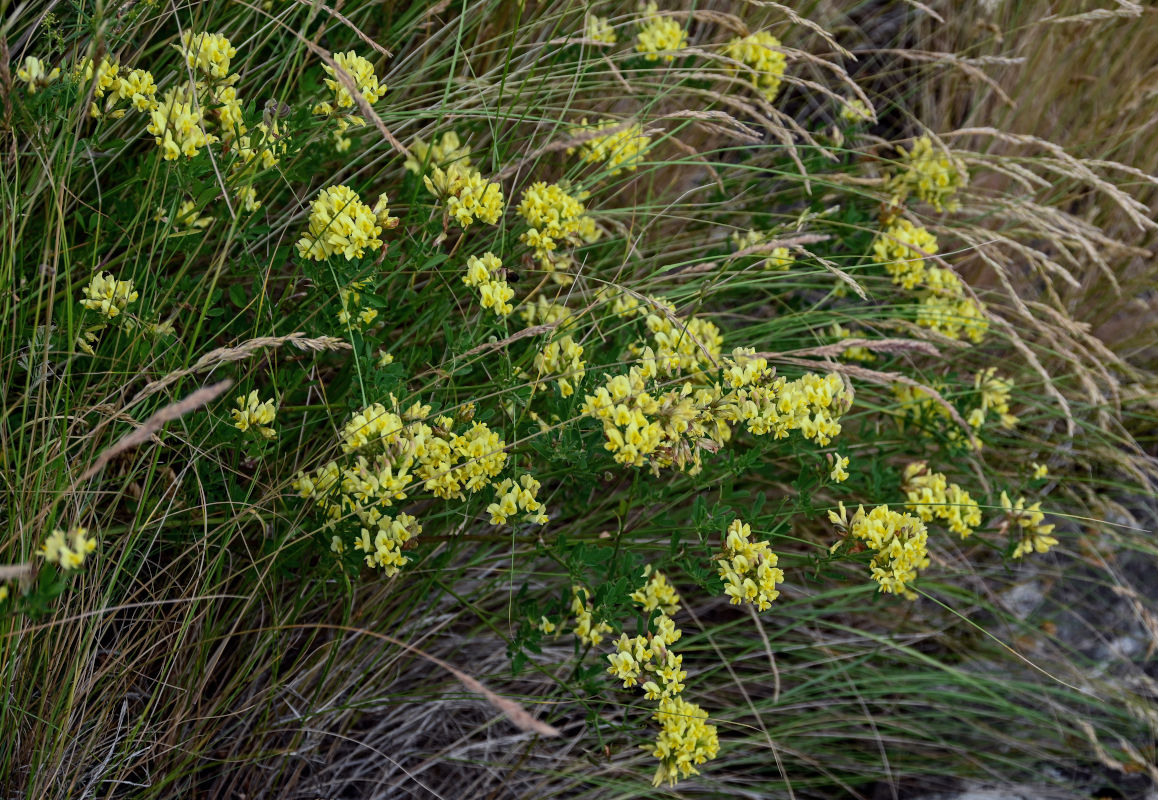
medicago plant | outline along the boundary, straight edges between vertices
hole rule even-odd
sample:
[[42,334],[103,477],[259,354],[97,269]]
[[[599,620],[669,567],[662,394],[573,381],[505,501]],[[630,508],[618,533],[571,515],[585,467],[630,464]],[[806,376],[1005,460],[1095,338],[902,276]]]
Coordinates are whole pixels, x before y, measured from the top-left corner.
[[[31,796],[76,783],[131,782],[149,796],[201,791],[224,797],[279,787],[334,796],[369,774],[335,742],[376,741],[406,780],[463,769],[461,753],[435,771],[452,721],[479,715],[479,693],[517,727],[516,748],[484,754],[526,782],[542,771],[560,792],[656,786],[865,786],[883,727],[898,743],[886,763],[909,771],[1013,717],[1005,743],[1067,752],[1075,735],[1100,751],[1146,724],[1129,705],[1106,707],[1074,677],[1030,669],[1005,684],[954,665],[971,653],[1004,658],[1009,617],[992,598],[1022,571],[1119,546],[1117,535],[1058,523],[1104,513],[1092,488],[1150,480],[1107,403],[1125,365],[1055,302],[1049,286],[1083,268],[1109,269],[1118,244],[1036,190],[1062,169],[1145,228],[1154,227],[1109,162],[1089,166],[1046,144],[1021,161],[989,157],[995,129],[929,130],[848,70],[855,57],[816,20],[754,8],[550,4],[206,3],[187,8],[140,2],[8,18],[4,116],[5,320],[3,449],[8,562],[2,602],[7,677],[5,763]],[[439,709],[435,731],[382,714],[389,708]],[[907,705],[928,703],[934,724],[908,727]]]

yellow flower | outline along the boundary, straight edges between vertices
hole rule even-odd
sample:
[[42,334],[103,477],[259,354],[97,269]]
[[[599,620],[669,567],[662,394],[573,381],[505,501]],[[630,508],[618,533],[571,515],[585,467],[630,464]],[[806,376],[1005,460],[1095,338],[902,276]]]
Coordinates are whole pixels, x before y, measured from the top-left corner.
[[836,452],[833,459],[833,466],[830,475],[831,480],[837,483],[843,482],[850,476],[846,470],[850,461],[848,457],[842,457]]
[[981,394],[981,405],[975,409],[976,417],[971,414],[970,424],[977,420],[975,427],[980,427],[986,419],[989,412],[993,411],[998,415],[1001,427],[1005,429],[1011,429],[1019,422],[1019,418],[1010,412],[1009,401],[1014,384],[1012,380],[996,376],[996,367],[988,367],[977,373],[974,382],[975,389]]
[[688,702],[677,696],[661,698],[659,706],[653,717],[661,726],[652,754],[660,763],[652,784],[658,786],[666,782],[673,786],[678,778],[699,774],[695,767],[717,756],[719,746],[716,726],[707,723],[708,713],[698,705]]
[[749,603],[755,605],[758,611],[766,611],[780,593],[775,587],[784,580],[784,574],[777,566],[778,558],[765,541],[750,541],[751,531],[749,525],[735,518],[726,531],[724,557],[717,561],[718,573],[725,585],[725,593],[729,596],[731,604]]
[[670,616],[677,613],[680,607],[680,599],[678,594],[668,581],[664,573],[654,570],[650,564],[645,566],[642,577],[648,580],[645,585],[631,594],[630,598],[646,612],[649,613],[658,609],[663,615]]
[[598,239],[599,232],[580,199],[569,192],[564,185],[536,182],[526,189],[516,210],[528,225],[530,230],[520,235],[520,241],[532,248],[539,264],[557,283],[568,284],[573,280],[571,276],[560,271],[570,266],[572,259],[565,249]]
[[188,67],[199,72],[206,77],[219,81],[232,78],[229,83],[236,82],[237,76],[230,76],[230,61],[237,51],[223,35],[185,31],[181,36],[181,44],[175,46],[183,56]]
[[575,626],[574,633],[584,645],[597,646],[602,642],[604,635],[612,632],[612,627],[603,621],[595,622],[593,615],[593,610],[590,600],[590,592],[580,586],[572,586],[572,594],[571,611],[575,618]]
[[948,482],[945,475],[930,470],[925,462],[912,462],[905,468],[903,488],[907,497],[906,507],[916,513],[925,523],[937,518],[947,522],[950,530],[965,538],[982,524],[982,515],[978,503],[957,484]]
[[585,25],[585,38],[597,42],[608,44],[615,44],[617,40],[614,29],[606,18],[597,16],[593,14],[589,14],[586,18]]
[[885,505],[875,507],[867,515],[861,506],[850,520],[842,504],[839,515],[830,511],[830,520],[854,539],[861,540],[876,553],[871,563],[872,576],[879,584],[879,591],[904,595],[907,599],[915,599],[917,595],[906,587],[917,577],[917,570],[928,566],[926,528],[920,520],[909,515],[892,511]]
[[27,84],[29,93],[34,94],[40,89],[57,80],[60,72],[59,68],[48,69],[45,62],[32,56],[24,58],[23,66],[17,69],[17,78]]
[[1036,480],[1044,479],[1048,476],[1049,472],[1048,466],[1043,464],[1033,463],[1031,465],[1033,469],[1033,479]]
[[204,107],[196,98],[189,86],[182,85],[167,90],[160,103],[150,111],[150,123],[145,130],[155,136],[155,143],[162,148],[164,160],[174,160],[183,155],[189,158],[195,157],[202,148],[219,141],[218,137],[205,131]]
[[334,255],[343,255],[348,260],[362,258],[366,250],[375,251],[384,244],[378,237],[382,228],[373,209],[361,201],[357,193],[343,185],[324,188],[312,203],[308,228],[296,245],[300,257],[322,261]]
[[[377,102],[388,88],[379,82],[371,62],[352,51],[344,53],[335,53],[333,57],[336,66],[351,80],[357,91],[369,105]],[[339,79],[337,70],[326,63],[322,68],[329,77],[325,79],[325,85],[333,92],[334,103],[338,109],[349,109],[357,105],[345,81]]]
[[535,358],[534,363],[537,373],[535,384],[536,388],[542,388],[541,380],[555,378],[562,397],[571,397],[574,392],[574,384],[581,380],[586,372],[585,363],[582,359],[584,350],[582,345],[574,341],[570,335],[566,335],[547,343]]
[[549,517],[542,510],[542,504],[536,499],[541,484],[529,474],[523,474],[517,482],[509,478],[496,486],[495,500],[486,509],[491,516],[490,523],[494,525],[503,525],[520,511],[526,512],[525,521],[541,525],[549,521]]
[[952,156],[947,150],[935,148],[930,136],[922,136],[915,141],[910,152],[900,147],[902,171],[892,177],[888,185],[900,202],[913,189],[920,200],[930,203],[939,212],[947,209],[951,211],[956,210],[959,205],[953,198],[957,191],[968,182],[968,173],[963,163]]
[[1052,524],[1043,524],[1044,514],[1040,509],[1040,501],[1026,507],[1024,497],[1020,497],[1013,503],[1006,492],[1002,492],[1001,503],[1010,523],[1019,536],[1019,541],[1012,555],[1016,559],[1033,552],[1045,553],[1058,544],[1058,540],[1051,534],[1056,526]]
[[863,101],[858,98],[853,98],[842,103],[840,111],[840,118],[847,123],[852,124],[859,124],[873,120],[873,112]]
[[780,246],[769,248],[760,246],[769,240],[769,234],[754,230],[749,230],[744,232],[736,231],[731,235],[731,239],[738,252],[755,248],[760,252],[767,252],[768,256],[762,263],[763,270],[770,270],[781,271],[787,270],[795,262],[788,247]]
[[129,304],[137,300],[138,292],[134,289],[132,280],[124,281],[116,280],[112,274],[98,272],[91,279],[89,285],[82,290],[84,298],[81,303],[84,307],[97,312],[111,320],[123,312]]
[[765,31],[760,31],[749,36],[733,38],[724,48],[725,55],[745,65],[748,69],[749,75],[754,87],[761,93],[768,102],[773,101],[781,88],[781,80],[786,68],[786,56],[780,49],[781,43],[776,37]]
[[644,9],[636,39],[635,50],[643,54],[648,61],[654,61],[661,57],[667,62],[674,61],[675,52],[687,47],[687,33],[677,21],[669,17],[660,16],[657,4],[651,1]]
[[924,282],[926,275],[925,256],[936,254],[938,249],[936,238],[925,228],[915,225],[907,219],[901,218],[896,220],[878,236],[873,245],[873,255],[886,269],[893,278],[893,282],[907,289],[913,289]]
[[252,429],[266,439],[273,439],[276,435],[276,431],[270,426],[275,421],[276,407],[273,399],[261,401],[256,390],[236,398],[237,409],[232,409],[231,413],[234,419],[234,427],[243,432]]
[[620,129],[601,135],[595,135],[585,139],[576,147],[568,148],[567,153],[572,154],[578,149],[584,162],[594,164],[606,164],[609,168],[609,175],[618,175],[624,170],[635,171],[651,142],[651,138],[645,134],[643,126],[638,123],[625,124],[614,120],[607,120],[590,124],[585,117],[570,132],[572,136],[587,136],[616,128]]
[[456,133],[451,130],[442,134],[441,139],[433,140],[429,145],[419,137],[409,147],[410,154],[404,162],[404,168],[416,175],[422,174],[424,170],[434,167],[446,168],[453,164],[457,164],[463,168],[470,167],[469,149],[462,145]]
[[434,167],[429,175],[424,176],[424,184],[430,193],[446,202],[449,215],[464,229],[477,219],[488,224],[496,224],[502,215],[504,198],[501,187],[483,178],[480,172],[459,162],[454,162],[445,169]]
[[544,634],[553,634],[556,630],[556,625],[546,617],[542,616],[537,626]]
[[97,543],[95,537],[89,537],[87,528],[79,526],[74,526],[66,532],[55,528],[37,552],[46,562],[58,564],[63,570],[67,571],[78,568],[82,565],[87,555],[95,550]]

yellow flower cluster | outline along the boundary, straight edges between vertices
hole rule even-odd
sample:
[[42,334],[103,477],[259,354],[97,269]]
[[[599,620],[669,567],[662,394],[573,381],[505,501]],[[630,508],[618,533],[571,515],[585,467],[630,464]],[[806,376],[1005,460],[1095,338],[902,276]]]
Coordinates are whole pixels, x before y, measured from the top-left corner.
[[479,290],[481,306],[490,309],[496,314],[504,317],[512,313],[513,307],[508,301],[514,296],[514,292],[503,278],[499,277],[502,273],[502,264],[498,257],[488,251],[481,257],[469,256],[466,273],[462,279],[465,285]]
[[675,614],[680,608],[680,599],[678,593],[662,572],[654,570],[649,563],[644,569],[643,576],[648,581],[645,585],[631,594],[630,599],[637,604],[648,614],[659,609],[665,615],[670,616]]
[[23,65],[17,69],[17,78],[26,83],[28,92],[32,94],[54,82],[59,78],[60,70],[56,68],[49,69],[44,61],[28,55],[24,60]]
[[1052,524],[1042,524],[1045,515],[1040,509],[1040,501],[1026,507],[1024,496],[1019,498],[1013,503],[1006,492],[1002,492],[1001,504],[1008,517],[1006,525],[1013,524],[1019,536],[1019,541],[1011,557],[1018,558],[1033,552],[1044,553],[1059,543],[1055,536],[1051,535],[1056,526]]
[[584,588],[576,585],[572,587],[572,594],[571,611],[575,619],[574,633],[584,645],[598,646],[603,640],[605,634],[610,634],[614,630],[606,621],[594,621],[593,609],[590,599],[590,592]]
[[[722,335],[715,324],[702,318],[693,316],[684,321],[675,316],[674,307],[662,300],[649,297],[649,306],[641,306],[636,313],[645,314],[645,325],[650,335],[650,348],[654,353],[658,371],[666,375],[686,374],[695,375],[706,370],[713,370],[718,366],[723,343]],[[644,349],[635,344],[631,351],[637,355],[643,355]]]
[[682,633],[667,615],[661,614],[655,620],[656,633],[646,636],[640,635],[630,639],[624,632],[616,642],[616,652],[607,656],[609,665],[607,672],[622,682],[624,688],[631,688],[640,684],[648,701],[678,695],[685,687],[686,672],[682,667],[683,657],[671,649],[671,645],[681,637]]
[[917,324],[958,340],[964,335],[977,344],[984,340],[989,324],[985,314],[984,305],[965,295],[964,284],[951,270],[932,266],[926,273],[921,302],[917,310]]
[[495,500],[485,509],[491,516],[490,521],[491,525],[505,525],[510,518],[518,514],[520,510],[526,513],[524,520],[541,526],[550,520],[536,496],[541,487],[540,482],[529,474],[523,474],[517,482],[510,478],[505,479],[495,486]]
[[643,19],[638,23],[639,27],[636,38],[635,51],[644,54],[647,61],[655,61],[662,56],[664,61],[671,62],[675,59],[675,52],[687,48],[687,33],[677,21],[669,17],[660,16],[657,4],[651,1],[643,11]]
[[[409,563],[409,559],[401,554],[402,548],[421,533],[421,526],[414,516],[401,512],[397,517],[382,516],[370,522],[370,527],[362,527],[354,543],[354,548],[365,553],[365,562],[369,567],[382,569],[387,578],[397,574],[400,568]],[[344,549],[344,545],[338,545],[335,549]]]
[[533,302],[524,302],[520,315],[528,326],[539,325],[556,325],[561,329],[567,327],[567,321],[572,317],[573,313],[571,309],[564,305],[548,300],[545,295],[539,294]]
[[240,396],[236,398],[237,409],[232,409],[231,413],[234,419],[234,427],[243,432],[252,429],[266,439],[273,439],[276,435],[276,431],[270,426],[275,422],[276,408],[273,398],[262,402],[259,397],[258,393],[255,389],[247,395]]
[[615,32],[607,18],[590,14],[586,17],[585,26],[585,38],[597,42],[608,44],[615,44],[617,40]]
[[724,556],[717,561],[718,573],[725,585],[725,594],[729,596],[731,604],[749,603],[755,605],[758,611],[765,611],[779,595],[776,585],[783,582],[784,576],[783,571],[777,568],[778,558],[765,541],[752,541],[750,526],[739,519],[734,519],[726,531]]
[[337,315],[339,324],[359,330],[366,326],[371,325],[378,315],[377,309],[367,304],[363,304],[362,291],[367,283],[363,281],[356,281],[348,288],[340,289],[339,296],[341,307]]
[[873,116],[873,112],[863,101],[858,98],[854,98],[844,102],[839,113],[841,120],[850,124],[858,124],[872,120]]
[[906,508],[916,513],[923,522],[929,523],[935,518],[945,521],[951,531],[966,539],[982,524],[982,514],[979,506],[969,493],[956,484],[948,482],[944,474],[930,470],[925,462],[913,462],[906,467],[902,489],[907,495]]
[[968,182],[968,173],[962,162],[954,158],[944,149],[935,147],[929,135],[917,138],[910,151],[900,148],[903,171],[890,178],[889,187],[899,203],[913,190],[920,200],[930,203],[939,212],[945,210],[954,211],[960,206],[953,198],[957,191]]
[[[763,248],[761,252],[768,252],[768,257],[762,261],[762,269],[770,271],[785,271],[795,262],[789,249],[783,246],[778,246],[770,249]],[[765,232],[754,230],[736,231],[732,233],[731,240],[737,251],[742,251],[759,247],[769,240],[769,235]]]
[[67,532],[55,528],[36,553],[49,563],[57,563],[65,572],[81,567],[87,555],[95,550],[97,543],[95,537],[89,537],[87,528],[74,526]]
[[404,168],[417,176],[430,167],[446,168],[456,163],[465,168],[470,166],[469,149],[462,145],[456,133],[451,130],[443,134],[440,139],[433,140],[429,145],[419,137],[409,147],[410,154],[404,162]]
[[191,158],[196,156],[202,148],[219,141],[218,137],[207,131],[203,105],[199,103],[190,87],[183,85],[166,90],[161,102],[150,112],[150,123],[145,130],[154,135],[156,144],[162,148],[164,160],[175,160],[182,155]]
[[181,44],[175,46],[182,55],[189,69],[199,72],[213,81],[236,82],[237,76],[230,75],[230,63],[237,51],[223,35],[200,32],[185,31],[181,35]]
[[607,166],[610,175],[617,175],[626,170],[635,172],[652,139],[645,134],[643,126],[638,123],[625,124],[614,120],[604,120],[590,125],[584,116],[578,126],[571,129],[571,136],[589,136],[576,147],[566,149],[569,155],[578,150],[583,161],[593,164],[603,164]]
[[923,227],[915,225],[907,219],[897,218],[880,234],[873,243],[873,254],[877,261],[883,264],[895,283],[910,291],[925,282],[926,276],[925,256],[936,254],[939,248],[935,236]]
[[366,250],[375,251],[383,245],[378,237],[382,228],[373,209],[362,202],[356,192],[342,184],[323,189],[312,203],[308,228],[296,245],[300,257],[322,261],[336,254],[345,256],[347,260],[362,258]]
[[[334,133],[335,147],[340,152],[345,152],[352,142],[342,134],[351,127],[360,127],[366,124],[365,118],[351,111],[359,105],[353,96],[356,92],[368,105],[377,102],[388,88],[379,82],[371,62],[352,51],[335,53],[333,57],[336,66],[323,65],[323,70],[329,76],[323,81],[331,93],[331,99],[313,105],[312,113],[330,118],[336,122]],[[354,94],[350,90],[350,83],[354,89]]]
[[833,454],[832,468],[830,472],[830,479],[837,483],[842,483],[850,476],[847,471],[850,461],[849,457],[841,457],[838,452]]
[[[860,345],[856,345],[845,348],[840,354],[841,358],[863,362],[871,362],[876,359],[876,355],[870,350],[864,346]],[[831,329],[833,336],[838,340],[842,340],[861,337],[854,336],[852,332],[838,323],[834,323]]]
[[449,214],[464,230],[476,219],[488,224],[496,224],[502,215],[504,199],[501,187],[483,178],[480,172],[459,162],[453,162],[445,169],[435,166],[429,175],[424,176],[424,185],[431,194],[446,202]]
[[561,247],[573,247],[585,242],[592,242],[599,238],[599,232],[580,199],[569,193],[565,185],[536,182],[524,192],[516,211],[529,225],[528,230],[520,235],[520,241],[532,248],[539,265],[559,283],[566,284],[574,280],[570,275],[558,273],[569,267],[572,261],[570,254],[558,252]]
[[754,87],[770,102],[774,100],[780,89],[787,62],[785,54],[780,50],[781,42],[774,36],[766,31],[760,31],[748,36],[734,38],[725,45],[724,54],[730,58],[740,62],[747,67]]
[[716,726],[707,723],[708,713],[701,707],[678,696],[662,698],[653,718],[662,726],[652,754],[661,762],[652,783],[656,786],[666,782],[673,786],[677,778],[698,774],[697,766],[717,756],[719,746]]
[[995,367],[988,367],[977,373],[974,379],[974,387],[980,395],[980,405],[972,410],[967,417],[968,422],[975,428],[980,428],[984,425],[989,413],[993,412],[998,416],[1001,427],[1008,430],[1013,428],[1020,419],[1010,412],[1009,401],[1014,384],[1012,380],[997,376]]
[[574,382],[580,381],[585,373],[585,363],[582,358],[584,350],[582,345],[574,341],[570,335],[565,335],[548,343],[535,357],[534,363],[537,373],[534,386],[541,388],[541,381],[554,379],[559,387],[560,395],[565,398],[574,395]]
[[203,230],[209,226],[216,219],[211,216],[201,214],[194,201],[183,201],[171,221],[164,207],[159,207],[154,219],[158,222],[172,225],[174,233],[185,233]]
[[850,520],[844,505],[839,503],[839,513],[830,510],[829,519],[840,529],[852,538],[862,542],[876,553],[871,564],[872,576],[879,584],[879,592],[899,594],[913,600],[917,596],[906,586],[917,578],[917,570],[928,566],[927,547],[927,532],[923,523],[913,516],[892,511],[885,505],[875,507],[867,515],[861,505]]
[[138,300],[138,293],[135,289],[131,280],[116,280],[112,273],[98,273],[94,274],[89,283],[82,291],[84,298],[81,303],[85,308],[95,311],[110,320],[121,314],[129,304]]

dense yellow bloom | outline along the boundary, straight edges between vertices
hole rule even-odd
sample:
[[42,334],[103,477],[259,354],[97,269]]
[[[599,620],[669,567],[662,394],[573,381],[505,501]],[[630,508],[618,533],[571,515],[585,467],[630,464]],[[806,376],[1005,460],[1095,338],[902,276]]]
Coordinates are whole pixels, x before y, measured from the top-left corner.
[[663,615],[670,616],[678,612],[680,605],[679,595],[663,573],[656,570],[649,564],[645,566],[642,577],[648,580],[645,585],[631,594],[630,598],[646,612],[649,613],[658,609]]
[[136,111],[141,112],[151,111],[157,104],[155,99],[156,87],[152,74],[148,71],[140,69],[133,69],[115,83],[115,90],[119,98],[126,100]]
[[572,194],[562,185],[537,182],[525,190],[516,210],[527,223],[530,228],[520,236],[520,241],[532,248],[539,265],[561,283],[569,283],[572,279],[570,275],[557,273],[571,265],[572,257],[561,250],[597,240],[599,232],[580,199]]
[[729,596],[731,604],[749,603],[755,605],[758,611],[766,611],[780,594],[776,587],[784,578],[784,573],[777,567],[778,557],[764,540],[752,541],[750,526],[739,519],[734,519],[726,531],[724,558],[717,560],[718,573],[725,585],[725,593]]
[[968,174],[963,164],[943,149],[935,147],[930,137],[922,136],[915,141],[910,152],[900,147],[902,171],[890,179],[889,186],[897,198],[902,200],[910,191],[914,191],[921,200],[930,203],[939,212],[946,209],[953,211],[960,206],[952,197],[968,180]]
[[732,38],[724,48],[724,54],[730,58],[743,63],[746,67],[754,87],[770,102],[774,100],[780,89],[787,62],[785,54],[780,50],[781,43],[775,36],[765,31],[760,31],[745,37]]
[[[377,102],[388,88],[379,82],[371,62],[352,51],[344,53],[335,53],[333,57],[336,67],[343,71],[348,78],[352,80],[357,92],[370,104]],[[322,68],[329,77],[325,79],[325,84],[332,92],[335,106],[339,109],[349,109],[357,105],[345,81],[340,79],[335,68],[326,63]]]
[[538,492],[541,487],[540,482],[528,474],[523,474],[517,481],[507,478],[495,487],[495,499],[486,509],[491,516],[490,521],[491,525],[503,525],[520,511],[526,512],[525,521],[541,525],[549,521],[549,517],[542,509],[542,505],[537,499]]
[[395,518],[388,516],[382,516],[373,527],[363,527],[354,543],[354,548],[365,553],[365,561],[368,566],[382,569],[386,577],[391,577],[410,561],[400,551],[409,541],[417,537],[421,532],[421,526],[413,516],[402,512]]
[[155,136],[155,142],[162,149],[165,160],[175,160],[181,155],[191,158],[196,156],[202,148],[220,140],[205,130],[204,109],[186,84],[166,90],[161,102],[150,113],[150,123],[145,130]]
[[[761,248],[760,252],[767,252],[768,256],[762,262],[762,269],[772,271],[785,271],[795,262],[789,249],[783,245],[770,248]],[[770,239],[769,234],[755,230],[737,231],[732,233],[731,240],[738,252],[754,248],[758,248]]]
[[[613,120],[605,120],[590,125],[584,116],[578,125],[571,129],[571,136],[583,136],[598,134],[584,140],[578,146],[566,149],[569,155],[578,150],[584,162],[595,164],[606,164],[611,175],[619,175],[623,170],[635,171],[651,142],[651,138],[645,134],[643,126],[638,123],[627,124]],[[599,133],[603,131],[610,131],[604,135]]]
[[258,393],[255,389],[247,395],[236,397],[237,409],[230,410],[234,420],[234,426],[242,432],[252,429],[268,440],[276,437],[276,431],[271,426],[275,420],[276,408],[273,398],[261,402]]
[[488,224],[496,224],[502,215],[504,199],[501,187],[484,179],[479,171],[456,162],[449,165],[445,170],[440,167],[434,167],[429,175],[424,176],[424,184],[430,193],[446,202],[449,214],[464,230],[476,219]]
[[223,35],[185,31],[181,36],[181,44],[175,46],[181,53],[188,67],[215,81],[227,80],[231,83],[236,81],[236,76],[230,76],[230,63],[237,51]]
[[708,713],[698,705],[688,702],[677,696],[660,698],[659,706],[653,718],[662,725],[652,755],[660,761],[653,783],[656,787],[665,782],[673,786],[678,778],[699,774],[695,767],[717,756],[719,746],[716,726],[707,723]]
[[644,9],[636,39],[635,50],[643,54],[648,61],[654,61],[662,56],[664,61],[671,62],[675,57],[674,53],[687,47],[687,33],[677,21],[669,17],[660,16],[657,4],[651,1]]
[[1019,558],[1032,552],[1045,553],[1058,543],[1057,539],[1051,535],[1056,526],[1052,524],[1043,524],[1044,514],[1040,509],[1040,501],[1026,507],[1024,497],[1020,497],[1013,503],[1006,492],[1002,492],[1001,503],[1012,525],[1019,536],[1019,541],[1013,553],[1012,558]]
[[1033,470],[1033,474],[1032,476],[1034,480],[1038,480],[1046,478],[1049,474],[1049,470],[1047,465],[1036,463],[1031,464]]
[[97,272],[91,279],[89,285],[82,290],[84,298],[81,303],[84,307],[97,312],[110,320],[121,314],[129,304],[138,300],[138,292],[134,289],[132,280],[123,281],[115,279],[112,273]]
[[347,260],[362,258],[366,250],[375,251],[383,245],[378,236],[382,231],[374,210],[362,202],[353,190],[343,185],[324,188],[312,203],[308,228],[296,245],[300,257],[322,261],[336,254],[345,256]]
[[[655,356],[657,370],[665,375],[688,374],[693,375],[705,370],[713,370],[718,366],[722,349],[723,339],[718,327],[710,321],[699,317],[692,317],[682,321],[675,315],[673,306],[657,298],[650,298],[650,308],[645,317],[645,324],[650,336],[649,346]],[[641,356],[644,349],[634,344],[632,352]]]
[[537,373],[534,384],[538,387],[543,380],[555,378],[561,397],[570,397],[574,392],[574,384],[581,380],[585,373],[585,363],[582,358],[584,350],[582,345],[574,341],[570,335],[565,335],[548,343],[535,357],[534,363]]
[[930,267],[924,275],[920,304],[917,310],[917,324],[958,340],[964,335],[976,343],[980,343],[989,329],[984,305],[967,296],[962,281],[950,270],[938,267]]
[[906,507],[914,512],[926,523],[938,518],[948,523],[950,530],[964,538],[972,534],[982,523],[982,514],[979,506],[969,493],[956,484],[948,482],[944,474],[931,471],[925,462],[912,462],[905,468],[903,488],[907,497]]
[[68,571],[81,567],[88,554],[95,550],[97,543],[95,537],[89,537],[87,528],[73,525],[67,532],[55,528],[36,553],[49,563],[56,563],[64,570]]
[[479,290],[481,305],[500,316],[506,316],[513,312],[513,307],[508,301],[514,296],[514,292],[503,278],[499,277],[502,273],[502,263],[492,252],[487,252],[481,257],[469,256],[467,270],[462,279],[464,284]]
[[606,18],[590,14],[586,17],[585,26],[585,38],[590,40],[607,44],[615,44],[617,40],[614,29]]
[[913,289],[925,282],[926,274],[925,256],[937,254],[938,246],[935,236],[923,227],[915,225],[907,219],[898,218],[878,236],[873,245],[873,254],[877,261],[883,264],[895,283],[906,289]]
[[60,72],[59,68],[48,69],[46,63],[40,59],[28,55],[24,60],[23,65],[17,69],[17,78],[26,83],[30,94],[36,93],[40,89],[56,81],[59,77]]
[[830,479],[837,483],[842,483],[850,476],[846,470],[851,460],[847,457],[842,457],[837,453],[833,453],[833,465],[830,474]]
[[441,139],[435,139],[429,145],[419,137],[409,147],[410,154],[404,162],[404,168],[417,175],[432,167],[446,168],[456,163],[465,168],[470,166],[469,149],[462,145],[456,133],[452,131],[444,132]]
[[861,505],[850,520],[842,502],[838,512],[829,511],[830,520],[851,537],[865,543],[875,554],[871,564],[872,576],[879,584],[879,592],[901,594],[910,599],[915,599],[916,595],[906,586],[917,578],[917,570],[928,566],[926,528],[920,520],[910,515],[892,511],[885,505],[875,507],[867,515]]

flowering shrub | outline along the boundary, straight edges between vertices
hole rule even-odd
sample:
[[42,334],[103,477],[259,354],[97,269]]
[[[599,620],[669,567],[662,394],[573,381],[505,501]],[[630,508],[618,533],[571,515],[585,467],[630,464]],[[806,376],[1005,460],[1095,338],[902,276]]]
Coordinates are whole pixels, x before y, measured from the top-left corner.
[[[521,715],[496,704],[515,724],[540,733],[547,718],[590,752],[658,785],[713,780],[714,762],[748,746],[764,718],[736,722],[781,691],[776,662],[835,661],[823,639],[784,646],[795,627],[864,625],[872,634],[856,663],[873,663],[888,626],[949,626],[979,574],[1038,567],[1075,550],[1078,532],[1046,519],[1094,513],[1092,498],[1063,488],[1067,475],[1131,470],[1104,454],[1076,456],[1078,441],[1130,373],[1050,294],[1062,260],[1110,241],[1068,208],[1020,205],[985,182],[1013,173],[1031,187],[1044,180],[1028,166],[985,165],[983,133],[933,135],[849,77],[818,30],[772,9],[569,7],[523,31],[513,16],[436,25],[445,4],[424,17],[354,1],[338,9],[210,4],[194,24],[155,3],[130,4],[107,43],[77,23],[66,49],[48,35],[31,37],[11,98],[32,149],[11,151],[36,190],[27,199],[9,271],[12,404],[0,456],[55,463],[60,475],[28,492],[7,552],[28,569],[0,588],[3,615],[48,613],[66,588],[108,609],[196,559],[207,567],[199,603],[278,595],[317,609],[334,631],[359,625],[417,658],[400,636],[453,629],[468,611],[508,653],[499,681],[552,675],[551,702]],[[369,685],[370,663],[334,647],[332,658]],[[45,173],[44,142],[55,136],[73,150]],[[1032,268],[1042,296],[1027,300],[1012,281]],[[771,666],[752,658],[755,640],[764,641]],[[751,696],[733,668],[757,673]],[[727,671],[744,698],[717,689]],[[229,605],[232,626],[254,609]],[[646,770],[618,754],[643,751]],[[206,545],[209,528],[232,545]]]

